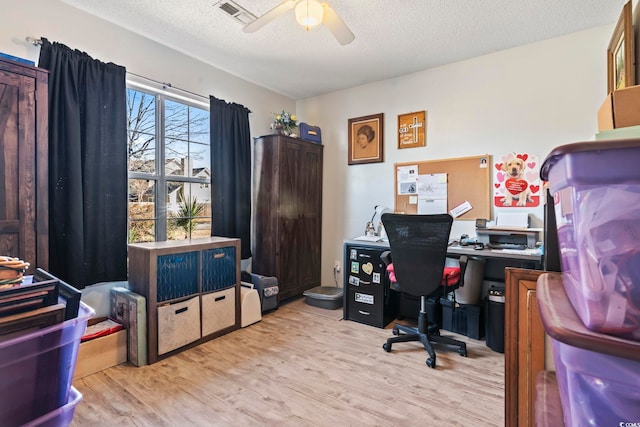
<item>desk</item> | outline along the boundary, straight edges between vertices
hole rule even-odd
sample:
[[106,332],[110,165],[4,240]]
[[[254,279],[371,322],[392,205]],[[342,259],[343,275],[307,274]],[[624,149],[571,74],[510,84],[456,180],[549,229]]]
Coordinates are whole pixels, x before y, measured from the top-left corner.
[[488,249],[476,250],[471,247],[457,246],[450,246],[447,250],[447,255],[462,255],[475,256],[485,258],[492,258],[529,261],[536,263],[541,263],[542,259],[541,255],[532,254],[526,251],[519,252],[515,250],[505,251],[497,249]]
[[[397,317],[403,317],[412,318],[416,317],[419,310],[419,300],[403,294],[399,295],[390,289],[384,266],[380,259],[381,253],[390,248],[388,242],[372,242],[349,239],[344,241],[343,318],[349,320],[354,320],[371,325],[384,328],[390,321]],[[542,270],[542,256],[524,252],[520,253],[505,252],[488,249],[476,250],[472,247],[450,246],[447,251],[448,257],[457,258],[464,254],[472,258],[485,260],[483,281],[496,282],[504,287],[505,280],[505,267],[513,267],[538,270]],[[362,260],[356,259],[360,251],[372,264],[373,269],[370,273],[362,272]],[[366,276],[361,287],[360,282],[362,275]]]
[[[538,270],[542,270],[542,256],[529,253],[525,251],[518,253],[515,251],[503,251],[492,249],[475,250],[472,246],[467,247],[461,246],[450,246],[447,250],[447,256],[454,258],[459,258],[462,254],[471,257],[486,259],[488,267],[497,267],[502,269],[494,272],[495,268],[487,270],[486,266],[484,280],[505,282],[504,267],[509,267],[524,268]],[[349,239],[344,241],[345,245],[356,245],[380,250],[380,253],[390,248],[388,242],[372,242]],[[345,253],[345,268],[349,267],[348,260]]]
[[[487,249],[477,250],[470,246],[469,247],[461,246],[449,246],[446,253],[451,256],[464,255],[488,258],[504,258],[512,260],[521,260],[540,263],[542,262],[542,256],[523,251],[520,253],[514,250],[510,251],[505,251],[493,249]],[[367,246],[368,247],[382,249],[382,251],[387,250],[390,248],[388,241],[378,242],[373,242],[361,240],[347,239],[344,244]]]
[[483,280],[504,283],[505,281],[505,268],[508,267],[537,270],[542,270],[542,256],[529,253],[524,251],[520,254],[515,251],[504,251],[488,249],[476,250],[472,247],[454,246],[450,246],[447,251],[448,256],[453,257],[458,257],[465,254],[471,258],[481,258],[485,260],[485,267]]

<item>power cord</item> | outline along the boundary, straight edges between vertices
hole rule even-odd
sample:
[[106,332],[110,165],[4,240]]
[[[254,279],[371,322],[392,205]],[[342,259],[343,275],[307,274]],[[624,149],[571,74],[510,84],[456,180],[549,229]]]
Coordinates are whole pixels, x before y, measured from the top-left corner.
[[337,276],[339,272],[339,268],[338,268],[335,266],[334,265],[333,271],[335,286],[335,287],[339,287],[338,284]]

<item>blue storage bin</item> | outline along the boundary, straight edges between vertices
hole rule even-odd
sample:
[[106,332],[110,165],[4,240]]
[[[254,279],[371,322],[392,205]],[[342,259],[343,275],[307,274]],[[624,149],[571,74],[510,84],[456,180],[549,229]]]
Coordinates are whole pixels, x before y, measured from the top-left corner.
[[190,252],[162,255],[157,257],[157,302],[175,299],[194,294],[198,292],[198,252]]
[[207,292],[216,290],[220,290],[235,286],[237,282],[236,273],[236,254],[235,247],[231,246],[202,251],[202,292]]

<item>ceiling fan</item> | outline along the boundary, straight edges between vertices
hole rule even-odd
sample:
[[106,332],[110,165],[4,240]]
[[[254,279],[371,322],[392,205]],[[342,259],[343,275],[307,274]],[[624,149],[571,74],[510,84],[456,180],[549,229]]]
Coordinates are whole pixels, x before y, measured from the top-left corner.
[[283,2],[252,22],[243,27],[243,31],[249,33],[253,33],[282,14],[295,7],[296,21],[308,30],[322,23],[326,26],[341,45],[346,45],[350,43],[355,39],[355,35],[351,31],[329,4],[315,0],[289,0]]

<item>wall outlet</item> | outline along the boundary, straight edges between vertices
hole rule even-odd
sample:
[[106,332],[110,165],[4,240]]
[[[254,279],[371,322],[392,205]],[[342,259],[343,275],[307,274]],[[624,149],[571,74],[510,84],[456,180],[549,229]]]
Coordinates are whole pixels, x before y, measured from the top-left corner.
[[339,273],[341,269],[341,265],[339,260],[335,260],[334,263],[334,271],[335,273]]

